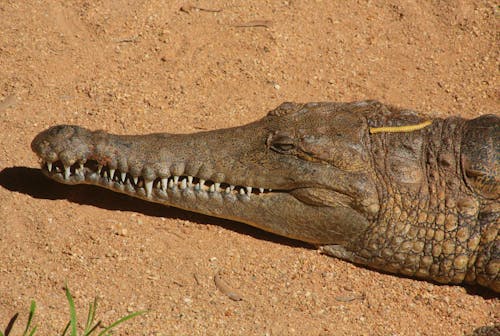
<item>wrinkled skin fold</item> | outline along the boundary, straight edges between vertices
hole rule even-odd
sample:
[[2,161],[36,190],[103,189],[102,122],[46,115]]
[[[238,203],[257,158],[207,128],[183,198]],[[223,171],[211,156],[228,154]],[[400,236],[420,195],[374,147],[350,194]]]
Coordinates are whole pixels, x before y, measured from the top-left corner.
[[189,134],[154,134],[133,136],[115,135],[68,125],[55,126],[37,135],[31,147],[40,158],[43,172],[56,181],[68,184],[93,184],[151,201],[246,223],[277,234],[315,244],[326,254],[385,271],[443,283],[475,283],[500,293],[500,242],[498,235],[500,224],[500,117],[487,115],[471,120],[456,117],[432,120],[411,110],[403,110],[372,101],[349,103],[284,103],[260,120],[240,127]]

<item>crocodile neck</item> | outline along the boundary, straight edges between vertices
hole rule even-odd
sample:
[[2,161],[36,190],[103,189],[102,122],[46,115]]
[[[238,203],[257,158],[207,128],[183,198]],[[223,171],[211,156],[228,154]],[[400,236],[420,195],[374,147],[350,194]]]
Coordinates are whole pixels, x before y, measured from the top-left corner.
[[[476,224],[482,202],[466,185],[462,177],[460,158],[461,135],[465,120],[459,118],[435,119],[432,125],[422,130],[404,133],[385,133],[372,135],[370,140],[373,154],[373,164],[379,181],[378,190],[381,206],[378,219],[362,238],[363,243],[355,245],[364,248],[356,253],[367,259],[367,264],[383,270],[423,278],[430,278],[438,282],[474,282],[474,272],[469,271],[476,260],[476,253],[481,237],[481,228]],[[397,123],[397,118],[391,122]]]

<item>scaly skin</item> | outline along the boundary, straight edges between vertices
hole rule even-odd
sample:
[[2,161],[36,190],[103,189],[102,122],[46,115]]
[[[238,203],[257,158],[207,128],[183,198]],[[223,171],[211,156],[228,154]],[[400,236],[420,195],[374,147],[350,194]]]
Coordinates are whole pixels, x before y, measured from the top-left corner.
[[239,127],[192,134],[155,134],[136,136],[122,136],[65,125],[53,127],[39,134],[32,142],[32,148],[41,159],[44,173],[58,182],[69,184],[94,184],[144,199],[210,215],[244,222],[271,232],[317,245],[327,254],[376,269],[444,283],[479,284],[500,293],[500,241],[498,234],[500,223],[500,117],[488,115],[471,120],[456,117],[430,120],[410,110],[402,110],[373,101],[351,103],[314,103],[304,104],[284,103],[261,120]]

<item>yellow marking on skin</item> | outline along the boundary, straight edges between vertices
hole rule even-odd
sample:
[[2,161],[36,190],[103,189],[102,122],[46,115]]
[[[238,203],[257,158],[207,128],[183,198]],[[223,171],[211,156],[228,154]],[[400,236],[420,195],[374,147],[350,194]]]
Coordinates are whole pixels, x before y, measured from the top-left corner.
[[413,125],[398,126],[376,127],[370,127],[369,130],[370,134],[378,133],[382,133],[384,132],[388,133],[407,132],[411,132],[419,130],[424,128],[432,124],[432,120],[428,120],[421,123]]

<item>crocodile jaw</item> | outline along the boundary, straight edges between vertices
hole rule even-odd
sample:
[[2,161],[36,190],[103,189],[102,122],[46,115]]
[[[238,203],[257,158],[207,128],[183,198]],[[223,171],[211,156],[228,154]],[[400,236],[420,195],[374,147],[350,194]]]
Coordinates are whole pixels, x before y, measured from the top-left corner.
[[[53,127],[39,134],[32,142],[32,148],[41,159],[42,169],[47,176],[59,182],[69,184],[93,184],[143,199],[209,215],[243,222],[280,235],[316,244],[347,244],[364,231],[378,211],[377,204],[373,204],[374,187],[364,172],[343,170],[326,162],[324,157],[331,156],[330,136],[321,132],[305,138],[303,146],[307,151],[315,144],[320,144],[318,158],[282,154],[270,148],[282,139],[284,132],[299,124],[309,124],[295,119],[304,117],[302,113],[284,116],[271,115],[256,122],[236,128],[184,135],[164,134],[152,134],[141,136],[118,136],[99,131],[93,132],[80,127],[64,125]],[[349,143],[347,150],[338,150],[340,155],[353,148],[353,153],[359,145],[357,137],[353,147]],[[320,110],[321,116],[336,116]],[[346,161],[341,156],[338,167]]]

